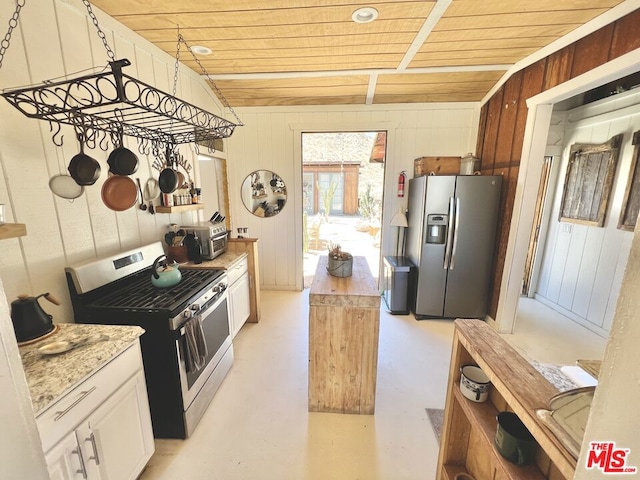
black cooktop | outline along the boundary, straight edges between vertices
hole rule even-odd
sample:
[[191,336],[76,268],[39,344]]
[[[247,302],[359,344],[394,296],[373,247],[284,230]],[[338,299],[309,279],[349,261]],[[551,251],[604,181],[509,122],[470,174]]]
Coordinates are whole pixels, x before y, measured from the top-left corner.
[[151,280],[151,268],[132,277],[121,280],[112,285],[113,289],[103,296],[94,300],[89,306],[103,308],[149,310],[167,310],[172,312],[203,290],[209,286],[213,286],[217,278],[224,273],[219,270],[181,270],[182,279],[178,285],[166,288],[159,288],[152,285]]

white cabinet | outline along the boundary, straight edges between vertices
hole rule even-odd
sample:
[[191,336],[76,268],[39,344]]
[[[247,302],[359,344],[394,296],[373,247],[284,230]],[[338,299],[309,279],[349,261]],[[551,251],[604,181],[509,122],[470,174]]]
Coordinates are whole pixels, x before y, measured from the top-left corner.
[[45,455],[45,459],[51,480],[60,480],[82,478],[82,474],[84,466],[81,462],[77,438],[75,432],[71,432],[62,440],[57,444]]
[[144,374],[142,368],[139,345],[138,341],[128,349],[83,382],[41,414],[37,419],[49,472],[52,479],[68,479],[133,480],[138,477],[154,451],[154,444]]
[[229,308],[229,326],[232,339],[243,326],[249,317],[250,313],[250,290],[247,259],[246,257],[231,266],[227,271],[229,286],[228,290]]

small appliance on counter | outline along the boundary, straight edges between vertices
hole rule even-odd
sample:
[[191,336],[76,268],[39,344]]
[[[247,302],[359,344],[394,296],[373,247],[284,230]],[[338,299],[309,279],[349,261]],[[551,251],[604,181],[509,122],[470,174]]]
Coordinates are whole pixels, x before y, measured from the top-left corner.
[[186,236],[184,242],[187,249],[188,255],[189,260],[196,264],[201,264],[203,260],[202,251],[202,245],[200,240],[195,233],[189,232]]
[[59,300],[49,293],[44,293],[35,297],[31,297],[25,294],[18,295],[18,298],[11,303],[11,316],[14,330],[18,344],[23,344],[43,338],[55,332],[56,328],[52,321],[52,316],[46,313],[38,303],[38,298],[43,297],[55,305],[60,305]]
[[211,260],[226,252],[227,246],[228,234],[224,222],[213,223],[207,221],[179,227],[184,230],[188,236],[190,233],[199,239],[201,251],[201,257],[207,260]]

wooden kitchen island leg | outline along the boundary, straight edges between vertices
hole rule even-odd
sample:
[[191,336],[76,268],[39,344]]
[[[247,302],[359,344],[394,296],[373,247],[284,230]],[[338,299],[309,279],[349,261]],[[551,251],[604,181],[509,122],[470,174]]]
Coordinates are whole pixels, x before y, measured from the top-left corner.
[[374,414],[379,330],[380,295],[364,257],[354,257],[352,276],[344,278],[331,276],[327,271],[327,257],[320,257],[309,296],[309,411],[360,414]]

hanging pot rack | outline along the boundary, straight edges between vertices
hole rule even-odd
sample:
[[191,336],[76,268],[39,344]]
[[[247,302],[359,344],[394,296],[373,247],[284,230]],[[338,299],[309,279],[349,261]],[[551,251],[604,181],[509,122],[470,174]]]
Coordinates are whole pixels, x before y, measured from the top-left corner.
[[[196,148],[203,144],[211,151],[215,140],[231,137],[236,127],[244,125],[205,71],[207,78],[214,86],[222,102],[236,118],[237,124],[175,97],[181,43],[188,44],[178,32],[178,44],[174,77],[173,94],[166,93],[123,72],[123,68],[132,65],[127,58],[116,60],[88,0],[82,0],[85,5],[109,56],[108,67],[99,72],[54,82],[46,81],[41,84],[21,88],[4,90],[1,94],[5,99],[25,116],[49,122],[53,142],[58,146],[63,145],[62,125],[71,125],[76,131],[76,135],[82,134],[86,143],[92,147],[97,146],[106,151],[110,141],[115,148],[123,134],[137,138],[139,151],[146,154],[151,150],[156,155],[179,144],[194,143]],[[19,0],[14,14],[9,23],[10,27],[0,47],[0,66],[25,0]]]

